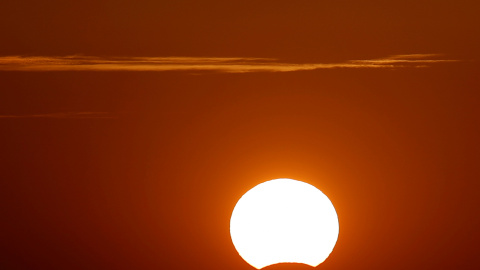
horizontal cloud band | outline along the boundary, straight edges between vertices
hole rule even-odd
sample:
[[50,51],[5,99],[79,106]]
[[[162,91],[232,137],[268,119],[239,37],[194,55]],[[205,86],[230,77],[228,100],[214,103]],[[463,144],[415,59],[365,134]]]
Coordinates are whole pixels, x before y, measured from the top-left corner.
[[0,57],[0,71],[211,71],[229,73],[268,72],[287,72],[309,70],[341,68],[413,68],[426,67],[436,63],[457,62],[458,60],[439,59],[440,55],[432,54],[410,54],[408,55],[396,55],[383,58],[362,60],[353,60],[337,63],[285,63],[279,62],[275,59],[265,58],[232,58],[210,57],[114,57],[104,58],[100,57],[78,56],[49,57],[39,56],[28,57],[20,56],[8,56]]

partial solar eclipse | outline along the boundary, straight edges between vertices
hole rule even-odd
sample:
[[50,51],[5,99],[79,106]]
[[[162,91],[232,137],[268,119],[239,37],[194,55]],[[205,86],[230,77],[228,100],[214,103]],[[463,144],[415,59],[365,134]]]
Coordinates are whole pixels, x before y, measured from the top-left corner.
[[233,211],[230,222],[230,232],[233,244],[240,255],[246,262],[258,269],[278,263],[301,263],[316,267],[326,259],[332,251],[337,241],[339,230],[338,218],[334,207],[328,197],[315,187],[309,184],[300,181],[289,179],[276,179],[259,184],[244,194],[237,203]]

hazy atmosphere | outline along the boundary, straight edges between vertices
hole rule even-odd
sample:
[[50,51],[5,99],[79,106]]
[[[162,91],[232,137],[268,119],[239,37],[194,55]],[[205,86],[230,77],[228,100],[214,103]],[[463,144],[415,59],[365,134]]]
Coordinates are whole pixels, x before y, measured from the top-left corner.
[[[318,187],[331,201],[338,215],[339,233],[334,251],[317,269],[333,270],[412,269],[479,269],[480,145],[480,2],[472,0],[310,1],[188,1],[184,0],[64,1],[3,0],[0,9],[0,229],[0,269],[113,269],[158,269],[253,270],[234,249],[229,229],[231,213],[242,195],[258,184],[276,178],[294,178]],[[314,268],[298,265],[303,270]]]

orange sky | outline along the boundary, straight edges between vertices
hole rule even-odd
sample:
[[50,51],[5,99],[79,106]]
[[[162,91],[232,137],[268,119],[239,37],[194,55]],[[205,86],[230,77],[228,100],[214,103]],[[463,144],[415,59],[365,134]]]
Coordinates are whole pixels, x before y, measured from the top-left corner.
[[479,216],[480,108],[480,21],[478,1],[396,1],[144,1],[63,1],[3,0],[0,10],[0,145],[1,244],[0,269],[219,269],[245,270],[254,269],[239,257],[229,238],[229,218],[235,204],[242,194],[262,181],[284,177],[305,181],[321,189],[336,207],[340,223],[339,242],[330,256],[318,269],[478,269]]

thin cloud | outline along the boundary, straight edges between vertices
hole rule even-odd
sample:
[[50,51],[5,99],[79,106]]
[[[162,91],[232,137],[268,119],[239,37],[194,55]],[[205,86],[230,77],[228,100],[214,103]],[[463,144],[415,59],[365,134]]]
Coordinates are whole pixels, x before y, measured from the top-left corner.
[[403,54],[401,55],[393,55],[386,58],[391,59],[418,59],[435,58],[441,57],[444,55],[440,54]]
[[229,73],[270,72],[288,72],[308,70],[343,68],[361,68],[365,69],[374,68],[378,69],[405,68],[413,68],[426,67],[440,63],[458,62],[458,60],[440,59],[442,55],[434,54],[408,54],[406,55],[395,55],[383,58],[359,60],[353,60],[336,63],[291,63],[281,62],[276,59],[268,58],[204,57],[111,57],[71,56],[54,57],[36,56],[31,57],[17,56],[8,56],[0,57],[0,71],[211,71]]
[[57,112],[59,113],[37,114],[14,115],[0,115],[0,118],[47,118],[68,119],[108,119],[117,118],[112,113],[104,112]]
[[458,62],[460,60],[442,59],[438,59],[443,55],[437,54],[410,54],[406,55],[395,55],[383,58],[374,59],[370,60],[353,60],[349,62],[361,65],[375,65],[395,67],[426,67],[433,64],[440,63]]

